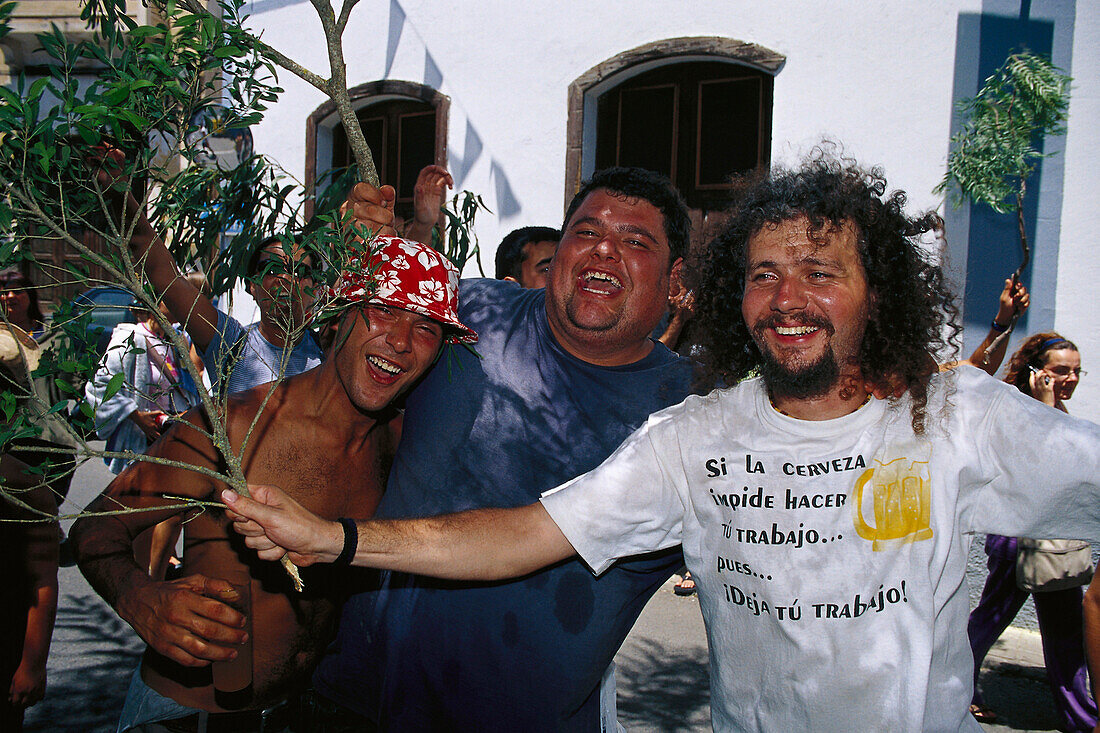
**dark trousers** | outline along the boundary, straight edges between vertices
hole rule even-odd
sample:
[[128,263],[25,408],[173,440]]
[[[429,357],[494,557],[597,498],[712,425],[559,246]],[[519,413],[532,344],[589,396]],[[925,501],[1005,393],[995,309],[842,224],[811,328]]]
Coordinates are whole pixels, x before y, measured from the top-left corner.
[[1058,591],[1030,593],[1016,586],[1016,538],[988,535],[986,543],[989,574],[978,606],[969,614],[968,633],[975,662],[974,671],[975,684],[973,703],[982,704],[977,682],[981,665],[990,648],[1013,620],[1029,595],[1033,596],[1041,636],[1048,683],[1052,692],[1061,730],[1092,731],[1097,723],[1097,706],[1090,696],[1084,649],[1082,606],[1083,591],[1080,587]]

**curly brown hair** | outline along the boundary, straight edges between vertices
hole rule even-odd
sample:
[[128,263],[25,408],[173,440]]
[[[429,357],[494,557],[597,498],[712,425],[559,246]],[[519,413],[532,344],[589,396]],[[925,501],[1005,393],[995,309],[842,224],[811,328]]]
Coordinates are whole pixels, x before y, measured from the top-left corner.
[[932,211],[911,218],[904,214],[906,195],[900,190],[886,195],[886,181],[880,168],[866,170],[849,160],[839,159],[819,150],[796,169],[777,169],[769,173],[741,178],[735,182],[736,193],[726,228],[691,265],[688,277],[695,291],[697,326],[704,382],[733,384],[755,373],[762,365],[761,354],[741,314],[749,240],[764,228],[803,218],[808,221],[807,235],[812,243],[825,244],[829,233],[849,221],[856,229],[858,251],[873,298],[858,361],[864,379],[884,385],[904,384],[912,399],[912,426],[919,435],[925,430],[929,378],[938,371],[936,360],[958,354],[958,310],[941,267],[933,262],[920,241],[924,234],[942,231],[942,219]]
[[1006,367],[1006,373],[1004,381],[1015,386],[1023,393],[1031,396],[1030,367],[1039,369],[1045,366],[1047,354],[1053,351],[1062,350],[1079,351],[1076,345],[1055,331],[1037,333],[1027,338],[1017,351],[1012,355]]

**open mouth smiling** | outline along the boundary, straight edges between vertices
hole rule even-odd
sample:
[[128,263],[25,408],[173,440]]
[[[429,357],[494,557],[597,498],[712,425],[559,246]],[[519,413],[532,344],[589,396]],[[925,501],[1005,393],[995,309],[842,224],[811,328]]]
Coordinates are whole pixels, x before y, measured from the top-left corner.
[[607,272],[596,270],[587,270],[581,274],[582,289],[588,292],[600,294],[608,294],[622,289],[622,283],[619,278]]
[[395,364],[375,355],[369,355],[367,358],[368,362],[381,371],[392,376],[397,376],[405,370]]
[[819,330],[819,327],[810,325],[792,326],[781,326],[777,325],[773,328],[779,336],[789,336],[794,337],[808,335]]

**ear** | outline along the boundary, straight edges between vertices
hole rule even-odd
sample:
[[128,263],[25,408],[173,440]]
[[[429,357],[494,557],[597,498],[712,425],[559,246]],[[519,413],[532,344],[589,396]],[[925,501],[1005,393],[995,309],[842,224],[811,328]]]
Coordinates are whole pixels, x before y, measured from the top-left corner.
[[519,280],[511,276],[507,276],[502,279],[505,281],[516,283],[518,284]]
[[677,258],[672,264],[669,274],[669,298],[679,295],[682,291],[684,287],[682,279],[682,274],[683,258]]

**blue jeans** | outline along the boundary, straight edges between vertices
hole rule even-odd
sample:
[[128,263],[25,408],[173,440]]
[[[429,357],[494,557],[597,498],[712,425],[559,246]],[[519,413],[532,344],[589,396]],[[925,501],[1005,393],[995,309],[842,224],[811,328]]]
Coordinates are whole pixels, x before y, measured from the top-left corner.
[[197,709],[184,706],[158,693],[147,685],[141,677],[141,663],[138,667],[131,679],[125,702],[120,717],[117,732],[122,733],[148,723],[185,717],[197,712]]

